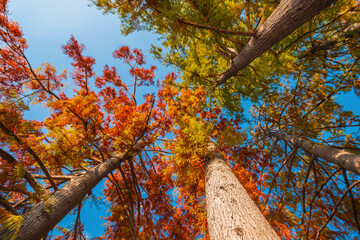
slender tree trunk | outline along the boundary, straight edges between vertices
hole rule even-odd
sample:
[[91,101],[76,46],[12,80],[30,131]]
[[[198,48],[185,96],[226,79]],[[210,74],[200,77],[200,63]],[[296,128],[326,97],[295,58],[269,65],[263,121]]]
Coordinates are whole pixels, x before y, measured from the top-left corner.
[[217,80],[217,84],[219,85],[227,81],[230,77],[235,76],[238,72],[249,64],[255,59],[274,45],[287,36],[303,24],[315,16],[335,2],[337,0],[282,0],[278,6],[265,22],[258,30],[237,56],[235,57],[229,67]]
[[325,146],[315,143],[297,136],[292,135],[288,135],[276,132],[269,132],[268,135],[276,137],[285,141],[291,143],[295,146],[301,148],[310,153],[329,162],[334,163],[348,170],[360,175],[360,156],[349,152],[344,150],[340,150],[333,147]]
[[[112,157],[88,171],[84,174],[72,180],[65,186],[61,189],[57,191],[48,199],[34,206],[30,211],[30,212],[24,215],[24,219],[16,238],[18,240],[39,240],[44,236],[74,208],[78,205],[85,196],[87,194],[104,178],[112,171],[123,161],[129,157],[129,154],[120,156]],[[4,239],[6,235],[13,234],[11,230],[6,229],[0,232],[0,239]]]
[[212,157],[205,162],[205,175],[206,179],[205,184],[207,218],[210,240],[235,240],[240,239],[249,240],[280,239],[276,233],[267,221],[241,184],[224,158],[221,153],[212,153],[210,145],[209,149],[211,153]]

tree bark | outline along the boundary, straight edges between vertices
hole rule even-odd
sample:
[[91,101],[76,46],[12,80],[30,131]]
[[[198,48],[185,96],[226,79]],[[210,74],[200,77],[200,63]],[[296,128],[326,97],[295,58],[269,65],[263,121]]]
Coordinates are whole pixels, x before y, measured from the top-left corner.
[[[60,190],[56,191],[50,198],[34,206],[30,212],[24,215],[24,219],[16,238],[18,240],[39,240],[69,213],[73,208],[77,206],[82,199],[105,177],[118,166],[123,161],[129,158],[129,154],[124,154],[121,156],[112,157],[88,171],[84,174],[72,180]],[[8,229],[0,231],[0,239],[3,239],[10,234],[14,233]]]
[[205,163],[205,184],[206,204],[208,228],[211,240],[222,240],[226,239],[231,240],[244,239],[262,239],[280,239],[276,233],[267,221],[234,174],[232,170],[220,152],[213,152],[214,147],[210,145],[209,150],[211,157]]
[[310,153],[315,155],[316,157],[321,158],[329,162],[334,163],[341,167],[345,169],[353,172],[360,175],[360,156],[349,152],[344,150],[340,150],[333,147],[325,146],[315,143],[297,136],[292,135],[288,135],[276,132],[269,132],[268,135],[276,137],[292,144],[297,147],[301,148]]
[[233,60],[228,68],[217,80],[217,86],[225,82],[231,77],[236,75],[240,70],[244,68],[263,53],[269,49],[275,44],[290,34],[299,27],[335,2],[337,0],[282,0],[279,5],[240,52]]

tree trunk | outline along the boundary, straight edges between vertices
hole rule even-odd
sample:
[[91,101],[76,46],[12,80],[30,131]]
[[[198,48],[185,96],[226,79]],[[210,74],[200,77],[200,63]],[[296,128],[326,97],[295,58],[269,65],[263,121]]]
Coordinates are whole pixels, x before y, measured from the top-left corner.
[[276,233],[267,221],[241,184],[224,158],[221,153],[213,153],[210,146],[210,152],[212,152],[212,157],[205,162],[205,184],[206,204],[208,228],[211,240],[216,240],[257,239],[261,240],[266,239],[280,239]]
[[344,150],[340,150],[333,147],[325,146],[311,142],[311,141],[292,135],[288,135],[276,132],[269,132],[268,135],[276,137],[292,144],[297,147],[301,148],[306,151],[314,155],[319,158],[321,158],[329,162],[334,163],[345,169],[346,169],[360,175],[360,156],[349,152]]
[[282,0],[278,6],[256,33],[233,60],[229,67],[217,80],[217,84],[219,85],[227,81],[230,77],[235,76],[238,72],[249,64],[255,59],[274,45],[287,36],[303,24],[335,2],[337,0]]
[[[123,161],[130,156],[127,154],[120,156],[112,157],[88,171],[84,174],[72,180],[60,190],[55,192],[50,198],[34,206],[28,213],[24,215],[24,219],[16,238],[18,240],[36,240],[40,239],[44,236],[74,208],[78,205],[81,200],[104,178],[112,171]],[[3,239],[14,232],[6,229],[0,232],[0,239]]]

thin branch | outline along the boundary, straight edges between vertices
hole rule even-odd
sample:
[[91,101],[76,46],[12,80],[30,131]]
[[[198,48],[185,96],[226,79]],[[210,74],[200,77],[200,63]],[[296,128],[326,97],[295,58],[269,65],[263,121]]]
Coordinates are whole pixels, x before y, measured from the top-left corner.
[[[74,178],[75,177],[79,177],[77,176],[82,175],[81,172],[80,174],[72,175],[51,175],[51,177],[55,180],[70,180]],[[43,175],[35,174],[33,174],[33,178],[34,177],[38,179],[47,179],[47,176]]]
[[303,34],[289,44],[277,54],[281,54],[283,52],[293,44],[297,42],[307,35],[316,31],[320,29],[328,26],[332,24],[337,20],[347,13],[352,11],[360,5],[356,5],[356,6],[352,8],[341,14],[331,21],[323,25],[309,31]]
[[351,38],[355,36],[359,33],[360,27],[360,23],[354,23],[354,24],[348,27],[340,34],[335,35],[334,39],[332,40],[326,40],[324,41],[320,44],[314,46],[307,52],[303,54],[298,57],[300,59],[302,59],[310,55],[320,51],[325,50],[325,51],[336,46],[338,43],[343,41],[343,38]]
[[48,194],[47,192],[42,186],[34,177],[34,176],[27,171],[13,156],[4,150],[0,148],[0,157],[2,158],[11,165],[15,168],[18,166],[22,169],[21,170],[23,176],[27,181],[31,187],[35,190],[35,192],[39,194],[39,196]]
[[131,227],[131,229],[134,235],[138,235],[136,233],[136,229],[133,221],[132,220],[131,213],[127,211],[131,211],[125,208],[125,203],[124,205],[123,198],[125,201],[125,197],[124,194],[121,189],[113,173],[109,174],[112,176],[113,180],[108,176],[107,179],[114,185],[119,197],[119,200],[122,206],[127,218],[129,219]]
[[5,187],[0,185],[0,191],[8,192],[12,192],[19,193],[32,197],[34,195],[33,193],[21,188],[17,185],[9,187]]
[[[350,201],[351,201],[352,209],[354,220],[356,224],[356,227],[358,230],[360,234],[360,226],[358,216],[358,214],[354,197],[352,192],[350,189],[349,193]],[[345,183],[348,189],[350,186],[350,184],[347,177],[346,170],[344,169],[342,169],[342,172]]]
[[[130,207],[131,212],[129,220],[130,220],[133,226],[133,230],[134,236],[137,236],[136,226],[135,219],[134,201],[132,195],[131,187],[129,185],[127,181],[127,179],[124,172],[121,167],[117,168],[119,169],[125,185],[126,189],[128,189],[127,194],[129,199]],[[136,192],[136,189],[135,190]],[[125,198],[124,199],[125,201]]]
[[[243,36],[253,36],[254,34],[254,32],[245,32],[233,30],[228,30],[219,28],[214,26],[197,23],[188,20],[177,18],[176,20],[180,23],[181,23],[199,28],[205,29],[212,30],[219,33],[225,34],[229,34]],[[156,5],[152,3],[148,0],[145,0],[146,3],[158,13],[160,14],[164,14]]]
[[0,203],[6,210],[10,212],[14,215],[20,215],[8,201],[0,194]]
[[269,193],[267,194],[265,203],[263,209],[263,213],[266,208],[271,192],[274,184],[276,180],[276,178],[282,169],[294,155],[296,152],[298,148],[295,147],[285,160],[284,160],[282,164],[275,174],[272,181],[270,185]]
[[42,170],[47,177],[54,189],[54,190],[58,190],[58,189],[55,183],[51,177],[50,174],[46,168],[44,164],[36,153],[19,138],[15,133],[10,130],[1,122],[0,123],[0,129],[1,129],[9,136],[13,137],[20,145],[25,146],[26,151],[31,154],[36,161],[39,165]]
[[136,194],[137,200],[137,211],[138,211],[137,219],[138,225],[137,223],[138,227],[140,223],[140,203],[142,200],[140,192],[139,185],[137,179],[137,178],[134,167],[132,160],[129,159],[128,161],[130,166],[131,174],[133,181],[132,181],[134,186],[134,190]]
[[205,29],[212,30],[219,33],[225,34],[229,34],[243,36],[254,36],[255,33],[251,31],[250,32],[246,32],[233,30],[222,29],[214,26],[197,23],[188,20],[182,19],[177,19],[178,22],[199,28]]
[[276,210],[272,214],[269,218],[271,219],[274,215],[276,212],[280,212],[284,206],[284,201],[286,193],[286,192],[289,188],[290,183],[291,179],[291,173],[294,161],[292,160],[294,159],[290,159],[289,165],[288,166],[288,170],[286,184],[285,190],[284,190],[282,195],[280,199],[280,201],[281,201]]
[[76,240],[79,233],[80,237],[80,240],[82,235],[81,231],[80,226],[81,223],[80,218],[80,214],[82,206],[82,201],[80,201],[80,202],[77,209],[77,215],[74,228],[74,240]]
[[306,184],[310,175],[311,171],[311,170],[314,166],[315,157],[313,156],[312,156],[310,161],[308,165],[308,168],[305,174],[305,177],[304,182],[302,188],[302,210],[301,225],[303,225],[305,220],[306,208]]
[[339,206],[347,194],[347,193],[351,191],[351,189],[358,185],[360,183],[360,179],[359,181],[357,181],[349,187],[348,188],[344,193],[340,199],[335,206],[328,219],[321,227],[318,231],[316,236],[316,240],[319,239],[321,233],[325,228],[330,221],[331,221],[337,210]]

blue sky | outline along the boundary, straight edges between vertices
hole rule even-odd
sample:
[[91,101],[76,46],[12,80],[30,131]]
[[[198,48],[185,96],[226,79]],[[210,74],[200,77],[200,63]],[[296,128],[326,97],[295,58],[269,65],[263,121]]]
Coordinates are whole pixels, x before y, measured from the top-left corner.
[[[159,67],[159,63],[154,61],[149,55],[149,50],[152,44],[160,44],[156,35],[146,32],[136,32],[126,37],[122,36],[120,32],[120,22],[117,16],[111,15],[104,15],[93,6],[89,7],[89,0],[78,0],[74,1],[68,0],[34,0],[30,1],[26,0],[9,0],[10,18],[18,22],[23,29],[24,34],[30,48],[25,52],[34,68],[39,67],[42,63],[47,62],[56,67],[59,73],[64,69],[72,70],[71,61],[63,52],[61,48],[70,38],[72,34],[80,43],[85,44],[86,48],[84,54],[96,58],[95,71],[100,75],[105,64],[112,66],[116,66],[120,73],[128,71],[128,68],[118,60],[115,60],[112,56],[112,52],[122,46],[127,44],[131,49],[139,48],[148,56],[146,60],[148,65],[156,65],[160,69],[156,71],[156,79],[161,79],[172,70],[164,67]],[[41,120],[47,115],[47,111],[39,111],[37,115],[32,114],[28,116],[37,120]]]
[[[84,54],[94,57],[96,61],[95,71],[99,74],[105,64],[114,65],[120,69],[120,75],[122,70],[120,61],[112,59],[112,52],[121,46],[127,45],[131,48],[139,48],[148,56],[147,63],[160,67],[156,72],[156,79],[161,79],[172,70],[161,66],[149,56],[148,51],[152,43],[159,45],[158,36],[149,33],[137,32],[125,37],[120,34],[120,21],[116,16],[110,15],[104,15],[94,7],[88,7],[88,0],[9,0],[10,18],[18,22],[22,28],[29,45],[27,55],[34,67],[38,67],[42,62],[48,62],[55,66],[59,72],[65,69],[71,70],[71,60],[66,56],[62,52],[61,46],[65,44],[72,34],[81,43],[85,44],[87,49]],[[99,209],[87,202],[83,208],[81,216],[88,236],[101,236],[105,227],[101,225],[105,222],[99,217],[106,214],[106,206],[100,205]],[[348,94],[337,98],[339,103],[345,106],[345,110],[353,110],[356,114],[360,114],[360,98],[354,96],[354,94]],[[43,110],[40,106],[34,106],[30,112],[26,115],[29,119],[42,120],[48,115],[48,112]],[[67,217],[59,224],[64,227],[71,225],[73,217]],[[96,196],[101,197],[102,181],[93,192]]]

